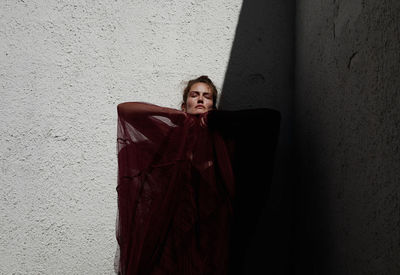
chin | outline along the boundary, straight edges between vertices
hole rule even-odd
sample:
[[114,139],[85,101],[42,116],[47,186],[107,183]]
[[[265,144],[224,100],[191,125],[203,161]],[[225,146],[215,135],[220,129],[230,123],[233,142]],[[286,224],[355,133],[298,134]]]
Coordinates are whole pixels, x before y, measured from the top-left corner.
[[192,114],[202,114],[207,112],[209,110],[203,109],[197,109],[193,110],[187,113]]

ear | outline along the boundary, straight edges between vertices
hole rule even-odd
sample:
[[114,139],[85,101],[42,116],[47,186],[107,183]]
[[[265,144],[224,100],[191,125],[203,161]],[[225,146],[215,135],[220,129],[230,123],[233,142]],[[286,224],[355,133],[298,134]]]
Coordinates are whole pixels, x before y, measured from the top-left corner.
[[181,109],[182,111],[186,111],[186,107],[185,103],[182,103],[181,105]]

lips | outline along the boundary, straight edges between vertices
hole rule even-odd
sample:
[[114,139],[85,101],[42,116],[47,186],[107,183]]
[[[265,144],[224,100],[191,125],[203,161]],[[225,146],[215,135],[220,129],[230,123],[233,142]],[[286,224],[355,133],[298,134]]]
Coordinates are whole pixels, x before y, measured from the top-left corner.
[[202,105],[196,105],[195,108],[204,108],[202,109],[206,108]]

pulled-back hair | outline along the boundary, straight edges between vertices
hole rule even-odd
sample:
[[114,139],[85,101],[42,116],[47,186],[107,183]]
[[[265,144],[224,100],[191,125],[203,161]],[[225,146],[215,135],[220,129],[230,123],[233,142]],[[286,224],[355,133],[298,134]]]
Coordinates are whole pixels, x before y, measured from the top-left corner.
[[213,102],[213,109],[216,109],[216,105],[218,92],[215,86],[208,76],[204,75],[203,75],[199,77],[188,81],[187,85],[184,90],[183,93],[183,100],[182,105],[186,104],[187,98],[190,90],[193,85],[197,83],[204,83],[208,85],[211,89],[212,90]]

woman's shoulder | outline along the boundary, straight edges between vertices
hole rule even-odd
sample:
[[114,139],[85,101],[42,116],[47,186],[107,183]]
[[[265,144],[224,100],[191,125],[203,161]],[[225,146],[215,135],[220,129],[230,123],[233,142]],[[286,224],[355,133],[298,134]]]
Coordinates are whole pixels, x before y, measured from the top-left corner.
[[211,121],[219,122],[224,123],[239,123],[250,124],[268,121],[274,121],[279,123],[281,118],[280,112],[276,110],[267,108],[260,108],[256,109],[252,109],[232,110],[214,110],[209,112],[208,116]]
[[264,130],[271,133],[279,131],[281,118],[280,112],[276,110],[265,108],[261,108],[257,109],[229,110],[217,110],[209,112],[207,120],[209,128],[229,135],[235,135],[245,134],[251,132],[259,132]]

